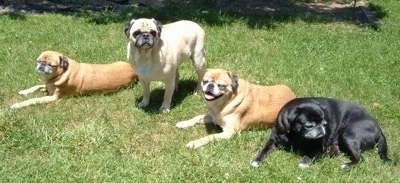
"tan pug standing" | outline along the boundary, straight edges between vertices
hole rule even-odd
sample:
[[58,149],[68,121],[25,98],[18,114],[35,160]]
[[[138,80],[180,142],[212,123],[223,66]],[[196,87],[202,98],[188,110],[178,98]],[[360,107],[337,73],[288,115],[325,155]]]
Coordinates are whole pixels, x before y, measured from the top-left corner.
[[214,140],[227,139],[231,138],[236,133],[254,127],[273,127],[277,117],[278,113],[282,106],[292,99],[296,97],[289,87],[282,85],[266,86],[254,85],[242,79],[228,71],[221,69],[209,69],[203,77],[202,86],[208,112],[207,114],[197,116],[189,120],[179,122],[175,125],[179,128],[186,128],[194,125],[197,123],[214,123],[218,125],[222,128],[223,132],[206,136],[202,138],[189,142],[186,146],[192,148],[198,148]]
[[95,64],[79,63],[71,59],[56,51],[46,51],[41,53],[37,60],[37,70],[42,76],[45,83],[44,85],[37,85],[25,90],[19,92],[20,95],[25,95],[40,90],[47,90],[48,95],[43,97],[30,99],[19,103],[14,104],[10,107],[14,109],[36,104],[53,102],[64,96],[86,94],[97,92],[109,93],[133,84],[137,81],[138,77],[134,70],[129,63],[121,61],[110,64]]
[[206,65],[205,60],[204,46],[205,32],[199,25],[191,21],[180,21],[164,25],[153,19],[147,19],[143,18],[139,19],[134,19],[125,25],[125,33],[129,40],[127,47],[127,57],[131,64],[135,69],[138,75],[143,88],[143,99],[137,106],[144,107],[148,105],[150,101],[150,81],[162,81],[165,85],[165,91],[163,103],[159,109],[161,113],[169,111],[174,90],[177,90],[178,86],[179,74],[178,69],[184,60],[191,59],[199,79],[197,90],[201,89],[200,81],[204,74]]

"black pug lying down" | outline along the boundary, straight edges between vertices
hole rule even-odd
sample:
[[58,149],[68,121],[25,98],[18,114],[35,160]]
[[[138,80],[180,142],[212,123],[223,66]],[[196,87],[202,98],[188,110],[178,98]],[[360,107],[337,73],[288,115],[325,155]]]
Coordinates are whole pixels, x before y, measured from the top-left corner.
[[361,151],[371,149],[377,147],[380,158],[386,162],[392,161],[387,156],[387,145],[385,137],[381,129],[375,119],[364,109],[358,105],[340,100],[327,98],[298,98],[292,100],[283,106],[278,115],[277,121],[272,130],[271,135],[257,155],[253,159],[252,166],[256,167],[260,166],[268,154],[272,152],[276,146],[283,146],[284,148],[291,149],[301,152],[305,155],[298,166],[303,167],[309,167],[316,156],[324,152],[331,157],[339,154],[339,149],[347,154],[352,162],[342,165],[342,168],[347,168],[358,163],[362,158]]

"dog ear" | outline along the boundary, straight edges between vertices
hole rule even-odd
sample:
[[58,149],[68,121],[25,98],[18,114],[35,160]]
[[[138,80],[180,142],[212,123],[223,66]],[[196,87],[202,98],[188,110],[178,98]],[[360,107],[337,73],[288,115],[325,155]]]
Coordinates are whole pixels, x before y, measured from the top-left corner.
[[131,21],[125,24],[124,26],[124,30],[125,34],[127,37],[128,38],[131,36],[129,34],[132,23],[133,25],[134,20],[131,20]]
[[65,71],[67,69],[69,65],[68,58],[65,56],[61,56],[59,57],[60,59],[60,65]]
[[298,115],[301,113],[301,108],[299,107],[292,108],[290,107],[283,107],[279,113],[278,116],[276,123],[276,129],[278,134],[287,133],[289,133],[291,130],[291,123],[293,123]]
[[238,87],[239,84],[238,83],[239,78],[238,75],[233,74],[230,72],[228,72],[228,74],[232,81],[232,90],[235,91]]
[[154,19],[152,19],[155,24],[157,28],[158,33],[158,37],[161,37],[162,26],[161,22],[158,21],[153,18]]

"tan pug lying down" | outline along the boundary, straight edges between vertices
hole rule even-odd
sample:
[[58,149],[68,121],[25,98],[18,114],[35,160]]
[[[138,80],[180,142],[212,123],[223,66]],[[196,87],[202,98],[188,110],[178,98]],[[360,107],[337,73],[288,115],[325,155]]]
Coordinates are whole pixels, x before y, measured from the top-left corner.
[[38,90],[47,90],[47,96],[29,99],[25,101],[11,105],[11,109],[15,109],[36,104],[53,102],[64,96],[87,94],[97,92],[109,93],[128,86],[134,83],[138,80],[138,77],[134,70],[129,63],[121,61],[109,64],[95,64],[79,63],[71,59],[56,51],[46,51],[41,53],[37,60],[37,66],[36,68],[43,78],[45,84],[41,85],[37,85],[25,90],[19,92],[20,95],[26,95],[34,92]]

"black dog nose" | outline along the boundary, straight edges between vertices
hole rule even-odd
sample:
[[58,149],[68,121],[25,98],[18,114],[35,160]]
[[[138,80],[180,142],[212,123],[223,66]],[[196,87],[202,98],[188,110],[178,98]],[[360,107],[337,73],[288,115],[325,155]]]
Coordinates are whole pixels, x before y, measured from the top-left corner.
[[143,33],[142,35],[143,39],[149,39],[151,34],[149,33]]
[[212,91],[214,88],[214,84],[210,83],[207,87],[208,92],[209,91]]

